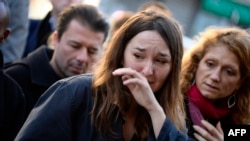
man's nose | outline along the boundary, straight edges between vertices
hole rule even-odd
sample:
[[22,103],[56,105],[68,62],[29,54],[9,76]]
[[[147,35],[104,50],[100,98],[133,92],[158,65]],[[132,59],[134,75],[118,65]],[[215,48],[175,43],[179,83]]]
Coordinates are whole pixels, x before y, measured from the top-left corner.
[[77,57],[76,57],[78,61],[83,62],[89,61],[88,60],[88,54],[87,49],[83,48],[84,49],[79,50],[79,52],[77,52]]

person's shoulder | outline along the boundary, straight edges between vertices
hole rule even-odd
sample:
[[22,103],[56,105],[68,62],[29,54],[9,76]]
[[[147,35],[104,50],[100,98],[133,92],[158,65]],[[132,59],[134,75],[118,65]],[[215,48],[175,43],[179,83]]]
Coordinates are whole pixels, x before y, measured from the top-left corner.
[[9,64],[5,65],[4,70],[7,74],[11,75],[14,74],[22,74],[29,71],[29,67],[28,63],[23,60],[21,61],[11,62],[13,63]]
[[[10,76],[4,72],[1,72],[0,74],[0,78],[3,83],[0,83],[0,87],[1,91],[0,93],[4,92],[2,96],[6,96],[11,97],[12,100],[15,101],[15,99],[20,99],[24,100],[24,95],[22,90],[16,81]],[[21,102],[20,100],[18,103]]]
[[29,82],[30,80],[30,69],[27,63],[20,61],[21,62],[17,62],[10,64],[4,68],[4,72],[9,76],[15,80],[18,84],[22,84],[24,82]]
[[76,75],[69,77],[59,80],[62,82],[72,82],[75,83],[73,82],[86,81],[92,81],[92,78],[93,74],[91,73],[87,73],[83,74]]
[[44,101],[43,100],[48,98],[49,97],[57,97],[55,98],[62,97],[59,99],[68,99],[73,102],[70,103],[75,103],[75,104],[83,102],[83,101],[89,103],[86,101],[90,101],[89,102],[92,100],[91,95],[92,75],[90,74],[80,74],[82,75],[78,75],[66,78],[59,80],[49,87],[45,93],[41,96],[40,101]]
[[77,88],[79,87],[83,88],[84,87],[91,87],[92,81],[92,74],[90,73],[85,73],[87,74],[82,74],[73,76],[59,80],[57,83],[64,83],[65,85],[69,85],[69,86]]

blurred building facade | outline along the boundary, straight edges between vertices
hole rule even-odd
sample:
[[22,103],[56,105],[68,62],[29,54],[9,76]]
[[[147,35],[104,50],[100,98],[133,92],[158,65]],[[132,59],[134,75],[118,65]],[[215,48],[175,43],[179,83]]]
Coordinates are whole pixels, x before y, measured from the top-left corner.
[[[250,0],[157,0],[165,3],[172,13],[174,18],[182,25],[183,31],[185,35],[191,38],[208,26],[214,25],[219,26],[229,26],[234,25],[239,26],[243,28],[250,28]],[[145,2],[152,1],[154,0],[101,0],[99,4],[99,9],[105,13],[105,14],[110,15],[113,11],[118,10],[127,10],[136,11],[139,7],[139,6]]]
[[[192,38],[198,33],[208,26],[214,25],[219,26],[228,26],[235,25],[239,26],[243,28],[250,28],[250,0],[157,0],[164,2],[169,9],[172,13],[173,17],[181,24],[185,36]],[[111,13],[117,10],[125,10],[136,11],[143,3],[151,1],[158,1],[156,0],[83,0],[84,3],[91,4],[96,6],[105,14],[109,17]],[[42,18],[47,12],[51,8],[49,0],[30,0],[30,17],[37,18]]]

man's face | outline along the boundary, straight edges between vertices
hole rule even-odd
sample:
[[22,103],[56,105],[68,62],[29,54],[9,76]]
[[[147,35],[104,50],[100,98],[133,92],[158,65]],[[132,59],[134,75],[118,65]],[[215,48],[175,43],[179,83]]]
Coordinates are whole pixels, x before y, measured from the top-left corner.
[[96,62],[99,58],[103,49],[102,46],[104,39],[104,33],[102,32],[97,32],[92,30],[87,26],[85,26],[80,23],[76,20],[72,20],[69,24],[68,28],[66,30],[62,35],[61,39],[59,40],[56,32],[54,35],[53,40],[54,49],[55,49],[52,60],[51,61],[52,66],[58,75],[62,77],[67,77],[84,73],[92,71],[92,67]]

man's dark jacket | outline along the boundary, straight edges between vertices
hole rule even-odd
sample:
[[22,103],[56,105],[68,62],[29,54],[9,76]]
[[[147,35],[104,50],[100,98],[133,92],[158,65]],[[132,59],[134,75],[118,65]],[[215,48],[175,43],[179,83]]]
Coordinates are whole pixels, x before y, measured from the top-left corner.
[[29,54],[27,57],[20,61],[14,63],[10,65],[5,68],[5,72],[13,78],[20,86],[22,88],[25,95],[26,101],[27,110],[26,115],[28,115],[30,111],[33,107],[37,101],[40,96],[55,82],[60,79],[61,79],[55,72],[49,63],[52,57],[53,52],[54,51],[46,46],[42,46],[35,51]]

